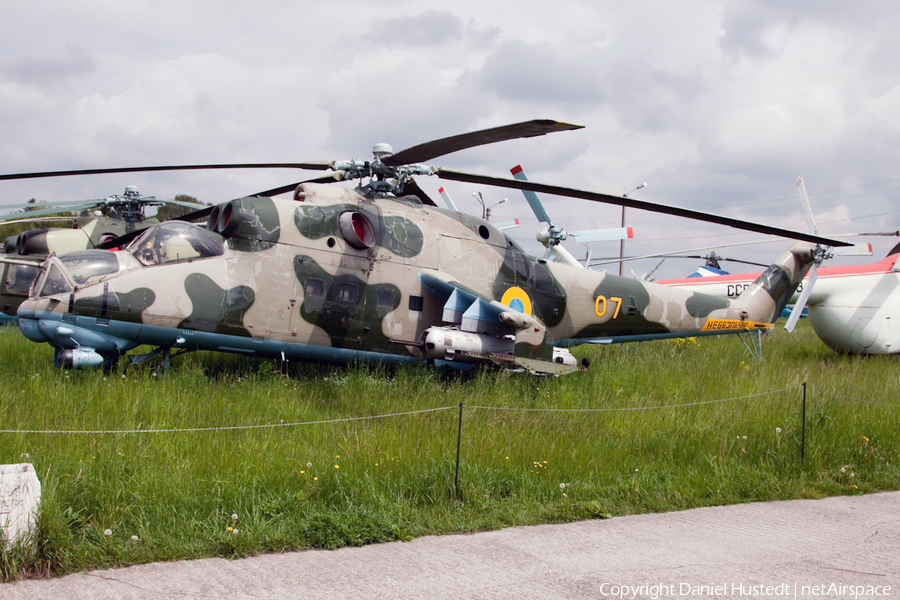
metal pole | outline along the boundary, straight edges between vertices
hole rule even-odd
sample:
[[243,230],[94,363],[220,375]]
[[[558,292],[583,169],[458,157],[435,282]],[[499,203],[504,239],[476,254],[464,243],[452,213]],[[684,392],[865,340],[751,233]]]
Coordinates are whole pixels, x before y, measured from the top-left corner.
[[459,403],[458,435],[456,459],[456,465],[454,487],[457,498],[459,497],[459,489],[458,485],[460,456],[461,436],[463,409],[463,403]]
[[801,445],[801,462],[803,462],[805,457],[805,423],[806,405],[807,395],[806,393],[807,389],[807,385],[805,381],[802,385],[802,422]]
[[[623,273],[623,263],[622,259],[624,258],[624,237],[620,241],[620,251],[619,271],[618,273],[621,277]],[[621,227],[624,228],[625,226],[625,206],[622,206]]]

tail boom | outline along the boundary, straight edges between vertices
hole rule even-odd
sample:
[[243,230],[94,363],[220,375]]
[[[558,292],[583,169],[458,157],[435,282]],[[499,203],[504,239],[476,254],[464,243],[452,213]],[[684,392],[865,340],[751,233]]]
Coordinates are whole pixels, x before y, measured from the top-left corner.
[[816,257],[816,244],[798,242],[794,246],[771,265],[733,301],[732,306],[741,310],[743,316],[750,320],[773,322],[781,312],[813,265]]

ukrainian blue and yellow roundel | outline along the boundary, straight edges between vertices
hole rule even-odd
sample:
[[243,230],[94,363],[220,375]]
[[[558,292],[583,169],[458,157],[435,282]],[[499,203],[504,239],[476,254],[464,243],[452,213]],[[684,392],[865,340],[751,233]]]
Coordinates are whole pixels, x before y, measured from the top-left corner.
[[530,298],[524,290],[518,287],[511,287],[505,291],[501,299],[501,303],[508,306],[514,310],[528,315],[532,315],[532,306]]

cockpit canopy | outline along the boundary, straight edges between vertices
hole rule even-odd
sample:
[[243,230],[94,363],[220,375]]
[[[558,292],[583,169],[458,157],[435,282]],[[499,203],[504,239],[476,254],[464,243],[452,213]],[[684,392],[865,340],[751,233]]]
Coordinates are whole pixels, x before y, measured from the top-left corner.
[[58,258],[69,278],[57,264],[51,263],[44,279],[40,286],[40,296],[44,297],[73,291],[71,281],[80,286],[92,283],[107,275],[116,274],[120,269],[120,264],[115,253],[102,250],[86,250],[68,253]]
[[144,266],[181,262],[222,255],[224,253],[222,237],[217,234],[204,230],[194,225],[177,221],[167,221],[151,228],[128,246],[127,250]]
[[[190,261],[224,254],[222,237],[193,225],[176,221],[168,221],[152,227],[131,243],[126,249],[144,266]],[[74,286],[92,285],[118,273],[122,267],[116,253],[103,250],[85,250],[65,254],[51,259],[43,279],[38,281],[39,296],[44,297],[73,291]]]

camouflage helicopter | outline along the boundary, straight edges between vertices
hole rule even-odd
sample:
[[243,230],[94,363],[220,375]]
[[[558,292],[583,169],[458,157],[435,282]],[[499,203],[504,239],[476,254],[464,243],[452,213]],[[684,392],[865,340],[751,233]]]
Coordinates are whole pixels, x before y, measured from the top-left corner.
[[[209,209],[206,228],[173,220],[150,227],[117,252],[85,250],[47,258],[41,266],[41,274],[18,311],[20,329],[30,340],[49,343],[55,349],[55,365],[73,368],[115,364],[121,355],[143,344],[157,348],[151,354],[128,357],[139,362],[153,355],[166,362],[172,351],[212,350],[261,357],[327,362],[424,363],[463,367],[485,365],[540,374],[565,374],[587,369],[587,360],[580,365],[567,347],[583,343],[606,343],[766,330],[818,256],[817,244],[848,245],[836,240],[628,198],[521,180],[486,176],[418,164],[451,152],[488,143],[578,128],[554,121],[531,121],[432,141],[395,153],[384,143],[375,146],[373,159],[291,164],[296,168],[334,171],[324,176],[225,202]],[[778,259],[738,299],[725,299],[620,277],[528,255],[515,241],[484,219],[436,206],[411,176],[424,175],[643,208],[801,240]],[[367,178],[354,190],[324,183]],[[291,200],[272,198],[293,190]]]
[[[136,186],[128,185],[122,195],[114,195],[104,199],[49,203],[30,203],[0,206],[0,209],[27,209],[27,212],[14,212],[0,216],[0,224],[32,223],[50,220],[71,222],[71,227],[40,227],[7,237],[4,243],[3,254],[29,258],[30,264],[4,264],[0,273],[0,324],[15,323],[17,308],[25,298],[38,273],[37,264],[53,253],[58,255],[77,250],[92,249],[132,232],[160,222],[156,217],[146,217],[145,208],[169,205],[195,210],[205,208],[202,204],[173,200],[158,200],[155,196],[142,196]],[[77,216],[60,216],[60,213],[90,213]]]

